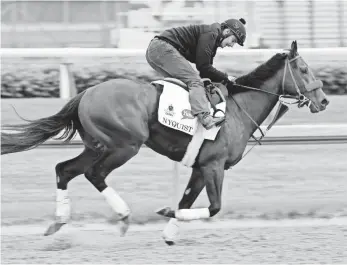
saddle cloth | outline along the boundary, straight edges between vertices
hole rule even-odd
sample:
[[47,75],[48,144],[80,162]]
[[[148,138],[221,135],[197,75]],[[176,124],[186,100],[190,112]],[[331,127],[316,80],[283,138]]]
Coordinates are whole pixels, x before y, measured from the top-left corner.
[[[177,84],[163,80],[152,81],[153,84],[159,84],[163,86],[163,91],[160,97],[158,111],[158,119],[161,124],[168,127],[185,133],[190,135],[194,135],[197,131],[203,136],[202,139],[214,140],[219,131],[221,127],[214,127],[210,130],[206,130],[198,121],[196,117],[193,116],[191,110],[191,106],[189,102],[189,95],[188,91],[181,86]],[[226,102],[221,102],[215,105],[217,109],[222,111],[217,112],[215,116],[224,116],[226,109]],[[211,109],[210,114],[213,115],[214,111],[212,107]]]

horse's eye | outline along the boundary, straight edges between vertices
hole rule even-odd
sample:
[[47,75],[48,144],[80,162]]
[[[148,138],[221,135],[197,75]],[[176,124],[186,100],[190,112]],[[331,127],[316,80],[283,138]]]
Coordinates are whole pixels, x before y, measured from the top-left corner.
[[301,69],[302,73],[306,74],[308,72],[308,68],[306,67],[301,67]]

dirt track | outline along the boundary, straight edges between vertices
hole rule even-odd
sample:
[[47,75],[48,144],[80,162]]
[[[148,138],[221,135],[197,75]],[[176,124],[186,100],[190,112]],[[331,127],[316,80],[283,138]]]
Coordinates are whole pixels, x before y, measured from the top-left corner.
[[[79,227],[72,229],[65,229],[60,233],[52,237],[43,237],[42,234],[49,224],[55,207],[54,201],[55,187],[52,166],[63,157],[78,153],[78,150],[54,149],[39,149],[3,157],[2,162],[2,263],[18,264],[39,263],[91,264],[102,263],[277,263],[347,263],[345,244],[347,240],[347,222],[342,226],[314,226],[318,217],[346,217],[346,163],[342,158],[346,152],[346,145],[327,145],[323,146],[270,146],[256,149],[241,166],[230,171],[230,177],[226,178],[223,200],[224,208],[217,218],[233,219],[241,218],[239,222],[244,223],[244,217],[251,218],[273,219],[272,224],[265,227],[204,227],[193,225],[181,231],[181,237],[176,246],[169,247],[161,240],[161,234],[164,224],[154,225],[155,230],[137,232],[131,229],[125,238],[120,238],[115,227],[104,227],[84,230]],[[164,158],[156,156],[147,149],[143,149],[140,155],[132,160],[128,165],[117,170],[115,178],[110,177],[110,184],[119,189],[126,200],[131,204],[135,223],[146,223],[145,228],[154,220],[158,220],[158,216],[154,214],[154,210],[171,202],[171,179],[168,175],[172,164]],[[73,209],[71,225],[110,222],[112,213],[106,203],[84,178],[80,177],[68,186]],[[299,218],[296,223],[304,216],[312,219],[308,226],[277,226],[286,218]],[[187,180],[187,169],[182,169],[180,188],[182,190]],[[196,205],[207,206],[206,195],[202,194],[200,202]],[[32,231],[32,224],[39,228]],[[15,224],[22,224],[21,230]],[[264,161],[274,161],[271,165]]]
[[264,263],[332,263],[336,264],[347,263],[347,255],[345,244],[347,237],[347,226],[318,224],[313,221],[312,226],[308,223],[304,224],[295,222],[290,224],[278,225],[252,225],[244,227],[240,227],[229,225],[224,225],[218,228],[218,225],[210,224],[201,226],[190,224],[182,227],[180,239],[175,246],[167,246],[161,239],[159,230],[164,226],[160,225],[153,229],[138,231],[132,228],[125,237],[119,237],[115,227],[107,226],[95,227],[91,229],[84,229],[80,227],[69,227],[52,237],[43,237],[39,229],[35,231],[21,231],[22,235],[18,233],[5,233],[2,239],[2,263],[62,263],[87,264],[154,263],[241,263],[245,264]]

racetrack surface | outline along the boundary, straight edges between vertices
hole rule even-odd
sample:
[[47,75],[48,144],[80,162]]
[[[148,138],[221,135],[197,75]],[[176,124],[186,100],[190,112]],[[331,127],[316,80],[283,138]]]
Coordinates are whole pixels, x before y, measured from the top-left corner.
[[[310,217],[315,218],[329,218],[343,216],[347,216],[347,189],[346,180],[347,164],[344,158],[347,152],[347,145],[330,144],[330,145],[257,146],[234,168],[225,172],[222,211],[218,214],[219,218],[236,219],[276,219]],[[27,224],[32,224],[52,219],[55,207],[55,193],[56,189],[54,168],[57,163],[78,155],[82,149],[78,148],[71,149],[67,148],[57,149],[36,149],[25,152],[2,156],[2,225]],[[163,206],[172,205],[173,192],[172,179],[172,161],[157,154],[148,148],[142,148],[137,156],[121,167],[113,171],[107,178],[107,183],[118,191],[123,198],[128,202],[133,212],[132,216],[133,222],[139,224],[162,220],[154,211],[158,208]],[[114,217],[103,197],[97,191],[82,175],[71,181],[68,188],[72,206],[72,218],[76,221],[83,221],[100,220],[112,222]],[[179,189],[181,195],[190,176],[191,169],[180,166]],[[208,200],[204,189],[194,207],[208,207]]]
[[262,263],[269,264],[315,264],[319,263],[342,264],[347,262],[345,244],[347,236],[347,227],[339,225],[325,225],[303,224],[295,225],[295,223],[279,226],[240,226],[240,227],[212,225],[205,227],[193,222],[193,224],[182,227],[180,239],[176,245],[168,246],[160,239],[161,225],[154,229],[130,230],[125,237],[121,237],[110,227],[101,227],[88,230],[77,229],[66,229],[51,237],[44,237],[38,233],[28,233],[24,230],[21,234],[2,236],[2,264],[24,263],[29,264],[56,264],[159,264],[171,263],[202,264],[206,263],[213,264],[230,263],[249,264],[258,264]]
[[[347,237],[347,221],[335,224],[330,221],[347,217],[347,190],[346,179],[347,165],[344,158],[347,151],[347,145],[331,145],[315,146],[261,146],[256,148],[235,168],[226,172],[223,194],[223,210],[212,220],[237,221],[245,225],[221,225],[217,222],[183,224],[180,237],[175,246],[168,247],[161,238],[161,231],[164,227],[163,219],[154,213],[157,208],[172,204],[172,182],[171,177],[172,161],[155,153],[147,148],[142,148],[137,156],[122,167],[112,172],[107,183],[117,190],[129,204],[132,210],[132,225],[126,237],[119,237],[112,211],[102,197],[82,175],[70,183],[69,190],[72,206],[72,221],[70,226],[64,228],[57,234],[47,238],[42,235],[53,219],[55,208],[55,186],[54,165],[79,153],[80,148],[38,149],[2,157],[2,263],[12,264],[25,263],[73,263],[77,264],[114,263],[316,263],[347,263],[345,244]],[[180,171],[180,191],[182,192],[188,180],[190,169],[181,166]],[[204,190],[193,207],[205,207],[209,204]],[[247,226],[249,220],[258,223]],[[82,228],[94,224],[91,230]],[[287,225],[279,225],[288,221]]]

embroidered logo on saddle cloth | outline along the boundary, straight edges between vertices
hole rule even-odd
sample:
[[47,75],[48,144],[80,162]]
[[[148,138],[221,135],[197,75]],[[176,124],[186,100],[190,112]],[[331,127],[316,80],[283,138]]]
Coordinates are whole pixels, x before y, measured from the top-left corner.
[[[189,100],[189,94],[186,90],[179,86],[175,84],[161,80],[152,82],[160,84],[164,86],[163,91],[160,97],[159,103],[158,114],[158,118],[159,122],[165,126],[169,127],[173,129],[181,131],[190,135],[194,135],[196,131],[198,126],[198,122],[197,118],[193,116],[190,105]],[[204,139],[214,140],[220,128],[221,127],[216,127],[209,130],[204,130]],[[225,102],[217,104],[217,108],[222,110],[225,112],[226,107]],[[211,114],[213,113],[213,109],[211,107]]]

